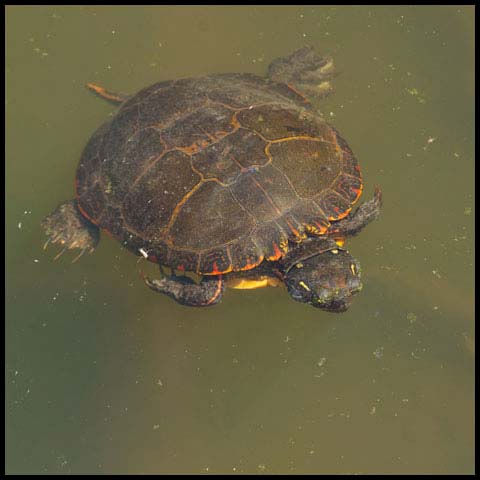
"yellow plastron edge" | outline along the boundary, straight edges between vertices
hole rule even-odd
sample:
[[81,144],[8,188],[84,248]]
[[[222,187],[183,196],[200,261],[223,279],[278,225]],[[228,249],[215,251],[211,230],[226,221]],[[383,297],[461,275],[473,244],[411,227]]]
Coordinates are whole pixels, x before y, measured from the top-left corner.
[[280,280],[272,277],[264,277],[257,279],[235,278],[228,281],[227,284],[228,287],[236,289],[252,289],[261,288],[269,286],[275,287],[280,285]]

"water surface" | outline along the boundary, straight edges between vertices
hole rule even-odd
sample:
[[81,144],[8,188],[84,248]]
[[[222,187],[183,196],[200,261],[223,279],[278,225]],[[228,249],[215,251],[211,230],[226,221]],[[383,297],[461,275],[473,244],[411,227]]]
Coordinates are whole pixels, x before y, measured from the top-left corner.
[[[6,369],[7,473],[472,473],[474,469],[474,210],[474,7],[417,6],[375,7],[162,7],[8,7],[6,11],[6,232]],[[221,304],[209,309],[188,309],[145,288],[138,273],[157,274],[155,266],[135,258],[106,236],[94,253],[71,265],[72,254],[53,261],[58,249],[41,250],[45,239],[39,223],[59,202],[72,197],[75,167],[88,137],[116,109],[89,94],[83,84],[92,81],[122,92],[133,92],[156,81],[221,72],[250,72],[263,75],[270,61],[306,44],[333,56],[340,74],[335,80],[335,94],[317,104],[320,110],[343,133],[360,160],[366,183],[363,199],[371,197],[375,184],[382,186],[385,201],[382,217],[347,245],[362,264],[365,287],[348,312],[335,316],[292,301],[283,289],[227,292]]]

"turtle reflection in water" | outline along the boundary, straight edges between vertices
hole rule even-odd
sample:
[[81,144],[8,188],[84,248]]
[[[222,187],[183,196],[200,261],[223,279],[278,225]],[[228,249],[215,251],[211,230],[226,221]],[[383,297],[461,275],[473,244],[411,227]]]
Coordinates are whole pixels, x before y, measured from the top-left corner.
[[[311,47],[305,47],[270,64],[266,78],[250,74],[217,74],[204,77],[160,82],[142,90],[133,97],[115,94],[95,85],[88,86],[101,96],[119,104],[119,111],[93,134],[84,151],[77,169],[75,199],[62,204],[42,222],[50,241],[83,251],[92,251],[98,243],[100,229],[109,233],[135,254],[173,270],[171,275],[144,281],[152,290],[166,294],[181,304],[192,306],[214,305],[221,300],[226,285],[247,288],[284,283],[293,299],[333,312],[345,311],[361,287],[359,263],[342,247],[344,238],[354,235],[380,214],[381,194],[377,187],[373,198],[352,212],[352,207],[361,196],[363,184],[357,160],[343,138],[315,109],[309,100],[330,93],[333,61],[318,55]],[[175,275],[178,271],[196,273],[200,278],[197,282],[186,275]]]

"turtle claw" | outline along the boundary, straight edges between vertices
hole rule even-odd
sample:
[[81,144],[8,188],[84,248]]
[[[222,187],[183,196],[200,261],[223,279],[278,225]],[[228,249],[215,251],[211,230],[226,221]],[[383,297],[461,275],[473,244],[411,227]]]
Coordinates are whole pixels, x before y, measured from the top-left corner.
[[374,199],[378,206],[381,207],[383,203],[383,197],[382,192],[379,186],[377,185],[375,185],[374,194]]
[[88,249],[83,249],[72,261],[71,263],[73,264],[74,263],[80,259],[87,250]]
[[53,260],[56,261],[68,248],[66,245],[54,258]]

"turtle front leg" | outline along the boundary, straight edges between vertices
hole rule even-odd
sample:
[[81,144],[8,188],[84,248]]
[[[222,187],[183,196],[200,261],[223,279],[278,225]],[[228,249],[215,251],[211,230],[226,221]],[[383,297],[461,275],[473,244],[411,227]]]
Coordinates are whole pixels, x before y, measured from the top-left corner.
[[329,80],[334,76],[334,67],[332,58],[319,55],[312,47],[304,47],[294,52],[289,56],[277,58],[269,65],[268,72],[268,77],[275,82],[285,83],[303,96],[312,97],[329,95],[333,89]]
[[151,280],[147,278],[144,279],[148,287],[157,292],[166,294],[182,305],[200,307],[214,305],[220,301],[225,287],[222,275],[210,276],[204,276],[199,284],[195,283],[191,278],[184,276],[181,277],[173,275],[164,278]]
[[369,200],[358,207],[356,211],[345,218],[334,223],[329,231],[329,235],[334,236],[338,235],[340,237],[350,237],[356,235],[367,225],[372,221],[378,218],[381,210],[382,202],[382,194],[380,188],[376,186],[373,199]]
[[99,242],[100,236],[99,228],[86,219],[81,213],[78,208],[75,200],[71,200],[61,204],[49,215],[43,220],[41,225],[49,238],[44,246],[44,250],[49,243],[59,243],[65,247],[55,258],[56,260],[66,249],[81,249],[80,254],[72,261],[76,261],[85,251],[93,251]]

